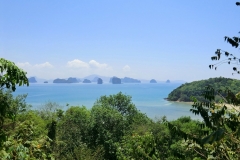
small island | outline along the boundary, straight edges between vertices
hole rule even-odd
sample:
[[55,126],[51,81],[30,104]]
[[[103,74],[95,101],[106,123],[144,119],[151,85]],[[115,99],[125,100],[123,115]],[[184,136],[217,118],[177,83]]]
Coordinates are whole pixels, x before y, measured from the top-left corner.
[[34,78],[36,77],[31,77],[29,78],[28,79],[29,83],[37,83],[36,79]]
[[62,79],[58,78],[53,81],[53,83],[79,83],[79,81],[75,78],[70,77],[70,79],[69,77],[66,81],[66,79]]
[[91,83],[91,81],[87,79],[84,79],[82,83]]
[[123,77],[125,78],[121,79],[121,82],[124,83],[141,83],[141,81],[139,80],[127,77]]
[[48,83],[48,81],[44,81],[44,83]]
[[167,80],[166,83],[170,83],[170,80]]
[[70,77],[69,79],[68,77],[67,83],[79,83],[79,81],[75,78]]
[[156,83],[158,82],[154,79],[150,80],[150,83]]
[[66,79],[62,79],[58,78],[54,80],[53,79],[53,83],[67,83],[67,80]]
[[121,84],[121,79],[117,77],[112,77],[110,80],[111,83],[114,84]]
[[98,84],[102,84],[103,82],[104,81],[100,78],[98,78],[97,83]]

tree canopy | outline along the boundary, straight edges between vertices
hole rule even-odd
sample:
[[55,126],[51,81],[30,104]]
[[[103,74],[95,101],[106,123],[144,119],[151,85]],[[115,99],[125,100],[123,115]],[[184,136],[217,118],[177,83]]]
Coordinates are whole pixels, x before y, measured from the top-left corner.
[[[26,76],[26,72],[25,72],[16,66],[13,62],[0,58],[0,148],[2,144],[6,139],[6,135],[3,128],[4,126],[4,122],[7,118],[10,119],[14,120],[16,116],[16,112],[19,110],[20,104],[24,104],[20,102],[26,98],[23,98],[17,102],[16,98],[15,101],[11,94],[7,91],[4,89],[10,89],[11,91],[15,91],[16,89],[16,85],[20,86],[26,84],[24,85],[29,85],[28,80]],[[20,107],[23,108],[25,107]]]

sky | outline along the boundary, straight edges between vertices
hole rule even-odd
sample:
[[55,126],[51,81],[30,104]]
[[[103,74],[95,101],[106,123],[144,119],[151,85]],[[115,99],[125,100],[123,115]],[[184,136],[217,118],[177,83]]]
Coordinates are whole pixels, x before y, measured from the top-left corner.
[[240,50],[234,48],[229,44],[224,41],[224,36],[239,36],[240,24],[239,20],[240,8],[235,5],[236,0],[221,1],[217,0],[186,1],[160,0],[153,0],[149,1],[143,0],[73,0],[69,1],[57,0],[42,0],[30,1],[26,0],[16,1],[0,0],[0,57],[11,61],[28,73],[28,77],[34,76],[47,79],[74,77],[81,78],[93,74],[105,76],[131,77],[140,79],[173,80],[183,80],[189,82],[197,80],[207,79],[211,77],[226,77],[239,79],[240,75],[232,75],[232,66],[226,64],[219,67],[217,71],[209,69],[208,64],[214,64],[210,57],[214,55],[216,49],[223,49],[235,55],[239,54]]

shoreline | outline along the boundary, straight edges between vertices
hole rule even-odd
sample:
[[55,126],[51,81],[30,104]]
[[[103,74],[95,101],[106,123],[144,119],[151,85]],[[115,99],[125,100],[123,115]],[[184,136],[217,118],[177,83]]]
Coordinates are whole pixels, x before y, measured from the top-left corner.
[[[229,109],[234,109],[240,111],[239,107],[240,109],[240,106],[232,106],[234,105],[224,103],[224,104],[215,103],[215,105],[224,105]],[[191,105],[189,104],[193,105],[194,103],[195,102],[191,102],[177,101],[171,101],[166,98],[163,99],[169,102],[178,103],[187,104]]]
[[188,102],[182,101],[176,100],[178,101],[171,101],[167,99],[169,98],[165,98],[163,99],[169,102],[180,103],[187,104],[191,104],[191,105],[195,102]]

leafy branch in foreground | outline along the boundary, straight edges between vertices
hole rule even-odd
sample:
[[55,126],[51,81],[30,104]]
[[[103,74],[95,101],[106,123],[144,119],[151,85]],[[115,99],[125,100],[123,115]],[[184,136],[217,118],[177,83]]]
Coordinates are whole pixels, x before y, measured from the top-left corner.
[[17,90],[16,89],[16,85],[22,86],[23,85],[29,85],[28,78],[26,76],[26,72],[25,72],[21,69],[16,66],[15,63],[12,62],[4,59],[2,58],[0,58],[0,86],[2,90],[5,86],[5,88],[10,89],[13,91]]
[[[225,63],[231,64],[238,65],[240,64],[240,59],[235,56],[236,55],[231,54],[228,52],[221,49],[217,49],[215,53],[216,55],[211,57],[212,60],[220,60],[222,54],[226,54],[224,55],[228,57],[228,58],[221,61],[217,63],[209,65],[210,70],[211,69],[215,69],[216,70],[218,66],[219,66]],[[232,37],[225,36],[224,38],[227,43],[229,43],[233,46],[232,47],[238,48],[240,43],[240,38],[236,36],[231,38]],[[240,74],[240,72],[237,67],[233,67],[233,71],[234,71],[236,72],[231,74],[233,75],[236,74]],[[239,6],[240,6],[240,2],[236,2],[236,5]]]
[[[240,103],[240,99],[229,90],[227,88],[225,91],[217,90],[219,91],[214,90],[211,86],[207,86],[202,96],[207,100],[203,102],[198,101],[193,97],[194,103],[190,110],[193,114],[202,116],[203,121],[198,124],[201,129],[200,133],[194,135],[190,133],[186,133],[167,121],[165,122],[169,128],[173,133],[178,135],[185,139],[184,145],[193,150],[197,152],[203,158],[229,159],[236,159],[240,158],[240,112],[239,107],[237,107]],[[222,101],[220,103],[216,103],[215,100],[216,94],[222,97]],[[227,96],[222,96],[222,94],[223,93]]]
[[[229,53],[229,52],[219,49],[217,49],[216,53],[215,51],[216,56],[212,56],[211,59],[214,60],[220,60],[222,54],[224,54],[227,58],[228,56],[228,58],[221,61],[217,63],[209,65],[210,70],[211,69],[215,69],[216,70],[218,66],[219,66],[225,63],[237,65],[240,65],[240,59],[238,58],[234,55]],[[236,74],[240,74],[240,72],[237,67],[233,67],[233,71],[234,71],[236,72],[231,74],[233,75]],[[236,43],[236,46],[238,46],[240,41],[240,38],[236,37],[233,37],[237,39],[238,40],[231,43]],[[235,44],[234,45],[235,47]]]

